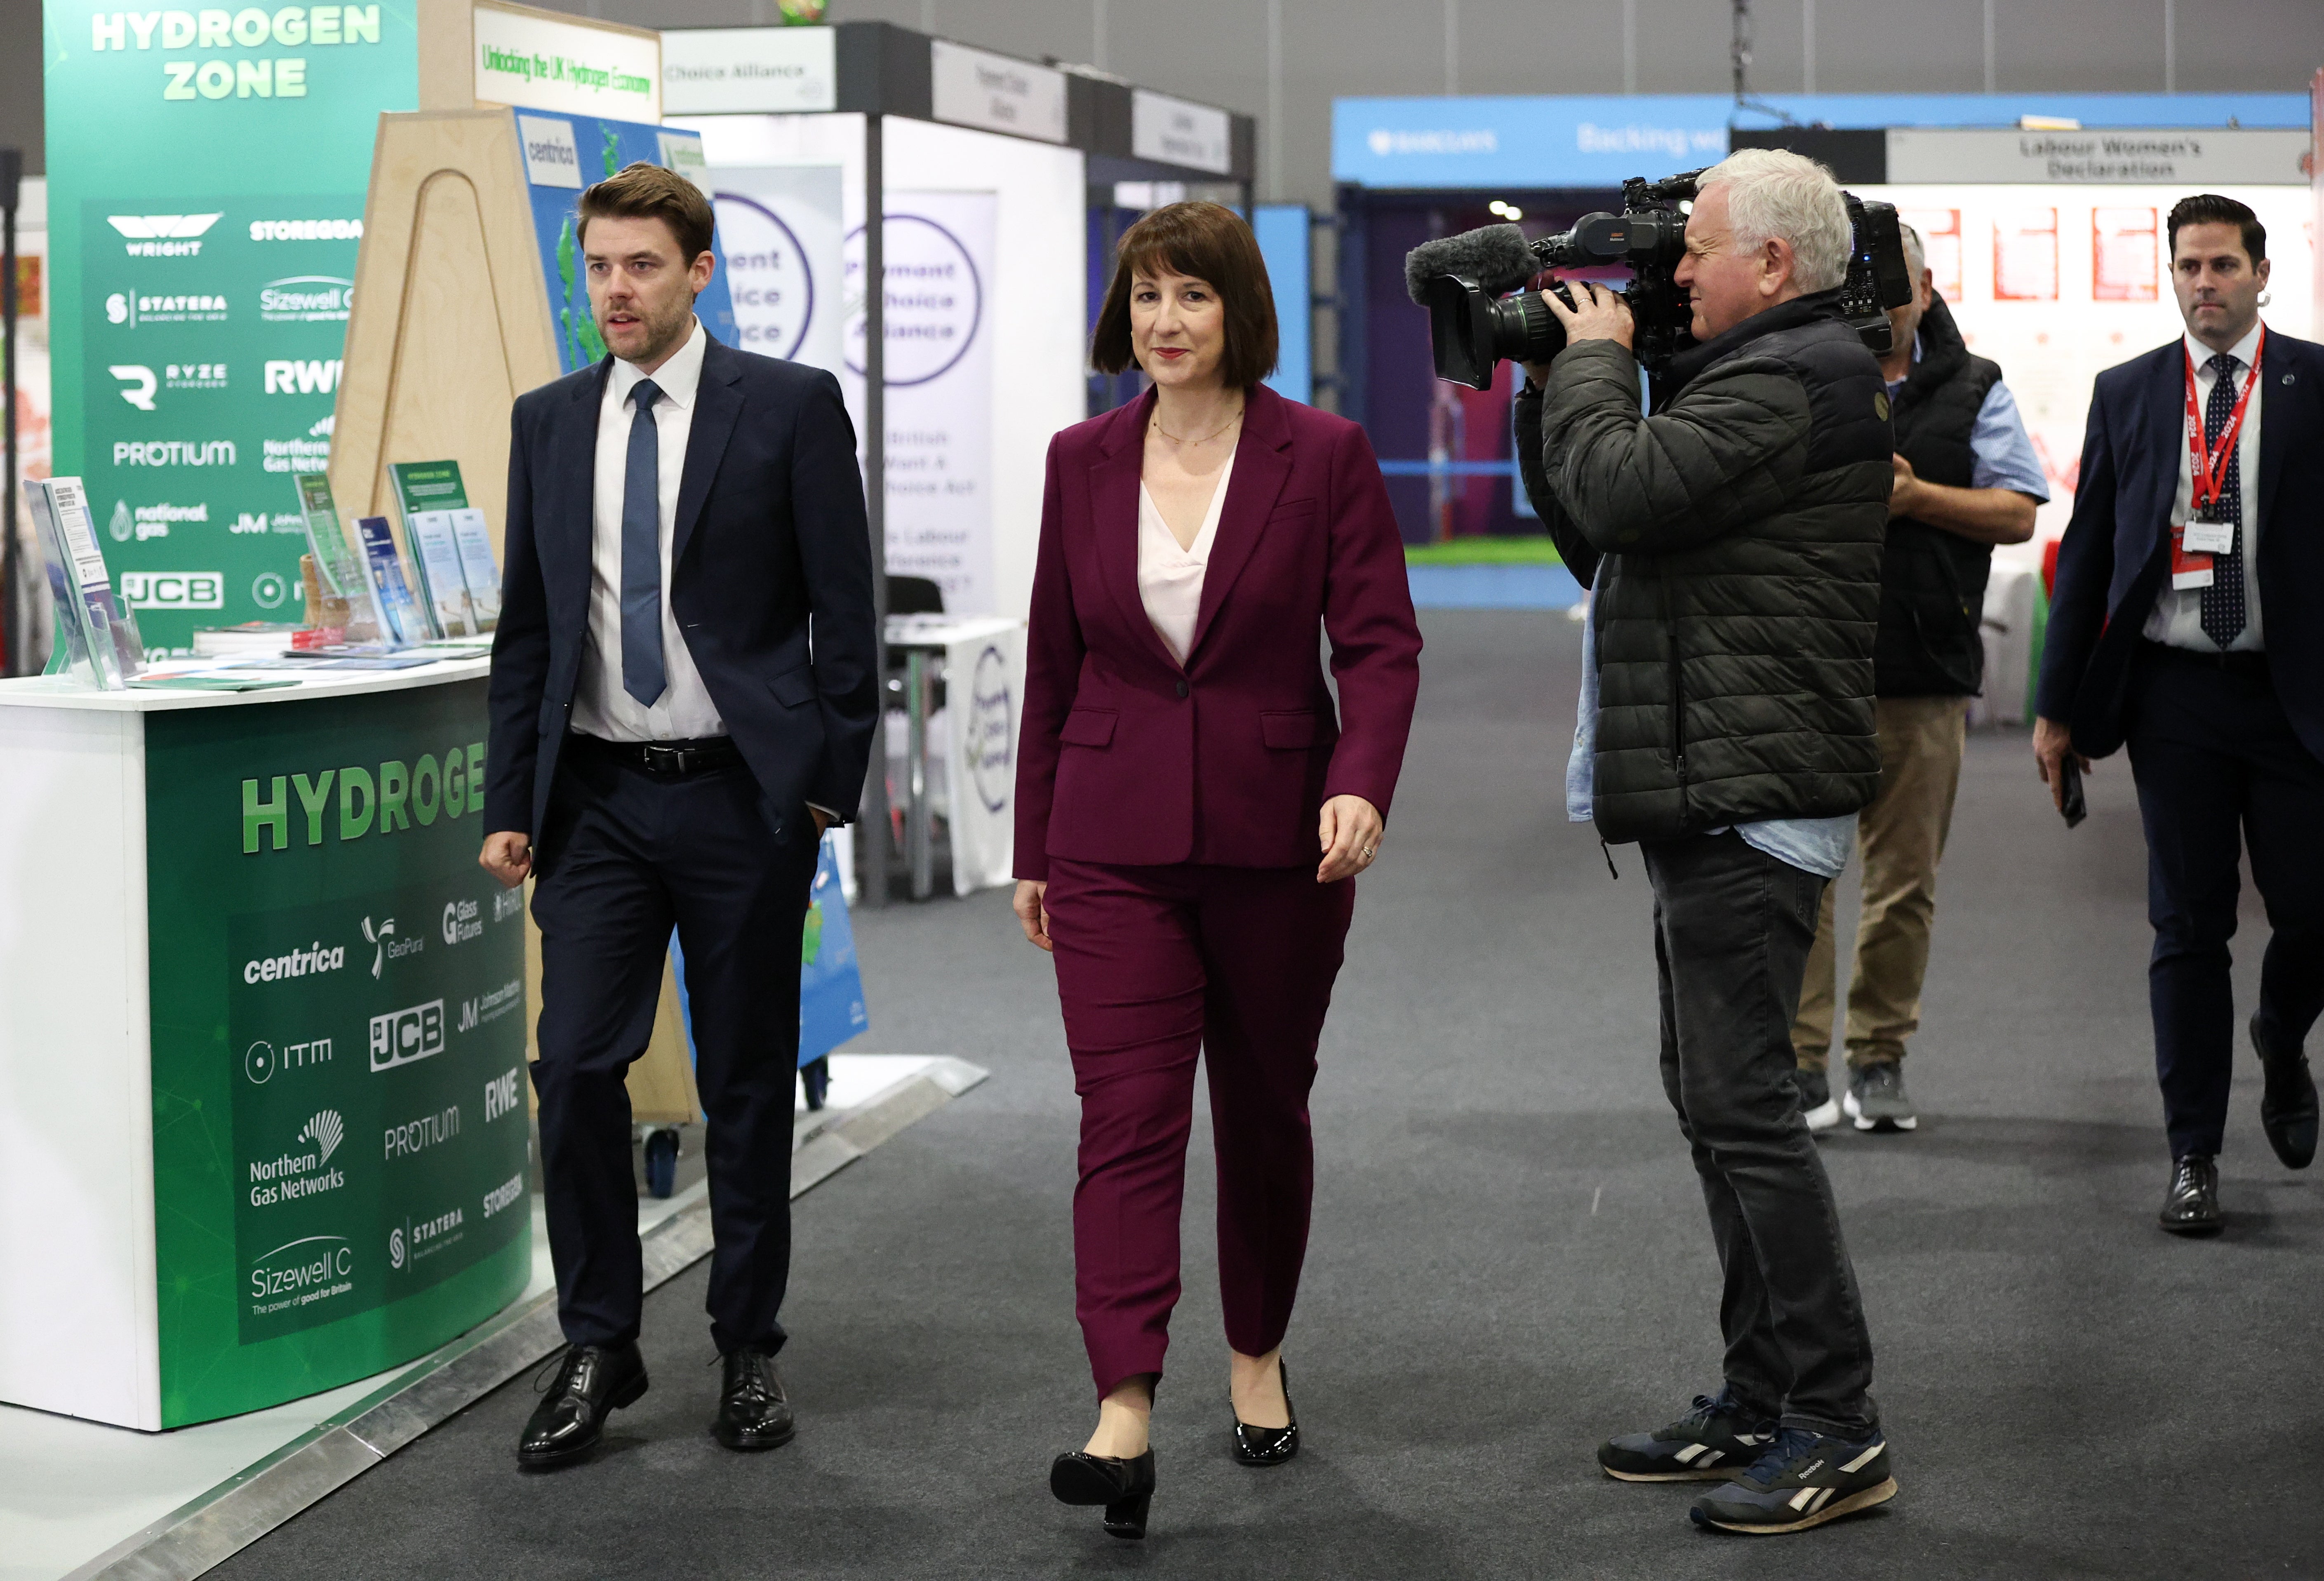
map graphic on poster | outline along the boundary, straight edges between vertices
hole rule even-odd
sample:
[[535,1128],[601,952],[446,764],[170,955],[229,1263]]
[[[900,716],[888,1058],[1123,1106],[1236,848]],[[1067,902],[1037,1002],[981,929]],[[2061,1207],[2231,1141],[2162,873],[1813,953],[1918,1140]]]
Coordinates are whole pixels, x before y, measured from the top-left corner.
[[[991,500],[991,408],[995,386],[986,284],[992,279],[997,199],[992,192],[890,191],[885,219],[886,553],[889,572],[928,578],[942,587],[947,615],[992,614],[996,606]],[[863,420],[863,236],[860,227],[846,238],[845,264],[850,310],[844,328],[845,388],[860,431]]]
[[[699,136],[661,127],[585,116],[524,112],[519,117],[537,240],[548,288],[561,369],[567,374],[596,363],[607,354],[589,308],[585,264],[578,233],[576,204],[581,189],[637,162],[670,166],[694,178],[701,171]],[[713,237],[719,265],[695,308],[709,336],[725,345],[737,345],[738,334],[728,285],[723,239]]]
[[293,474],[324,470],[378,113],[417,106],[417,43],[412,9],[368,4],[203,14],[198,71],[179,27],[191,13],[127,13],[80,0],[51,0],[43,12],[52,299],[55,471],[85,477],[110,569],[126,589],[149,649],[187,652],[197,627],[298,618],[304,534]]

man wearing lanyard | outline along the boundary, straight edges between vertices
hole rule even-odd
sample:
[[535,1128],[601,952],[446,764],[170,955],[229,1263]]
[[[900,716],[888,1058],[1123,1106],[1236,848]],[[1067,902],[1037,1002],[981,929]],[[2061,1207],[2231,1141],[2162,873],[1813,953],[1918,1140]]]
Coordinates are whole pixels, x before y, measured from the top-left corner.
[[2073,515],[2061,546],[2037,696],[2036,763],[2062,810],[2068,776],[2127,743],[2149,850],[2150,1000],[2173,1171],[2159,1222],[2174,1234],[2209,1234],[2222,1228],[2217,1164],[2223,1144],[2236,1040],[2228,943],[2236,925],[2239,858],[2246,854],[2272,929],[2248,1033],[2263,1073],[2260,1117],[2270,1145],[2286,1167],[2307,1168],[2317,1148],[2318,1098],[2302,1045],[2324,1003],[2324,347],[2266,329],[2257,316],[2269,277],[2264,230],[2246,205],[2214,194],[2184,199],[2168,217],[2173,286],[2188,331],[2169,346],[2100,374],[2096,383]]

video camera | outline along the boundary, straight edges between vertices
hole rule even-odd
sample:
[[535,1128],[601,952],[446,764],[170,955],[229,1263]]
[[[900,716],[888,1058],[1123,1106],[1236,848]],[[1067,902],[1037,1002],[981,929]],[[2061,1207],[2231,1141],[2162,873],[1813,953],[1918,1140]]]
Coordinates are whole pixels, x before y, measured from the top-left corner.
[[[1406,254],[1407,291],[1430,314],[1434,367],[1439,378],[1489,390],[1497,361],[1547,362],[1566,344],[1563,325],[1536,291],[1514,291],[1543,270],[1627,266],[1633,276],[1623,294],[1636,320],[1635,354],[1653,382],[1692,342],[1689,298],[1673,277],[1684,254],[1686,217],[1679,206],[1695,198],[1701,169],[1657,180],[1634,177],[1624,183],[1624,213],[1585,215],[1570,230],[1528,242],[1515,224],[1495,226],[1428,242]],[[1840,300],[1841,311],[1875,355],[1886,355],[1892,345],[1886,309],[1909,303],[1914,293],[1895,207],[1843,192],[1851,223],[1854,244]],[[1570,308],[1573,300],[1562,282],[1552,287]]]

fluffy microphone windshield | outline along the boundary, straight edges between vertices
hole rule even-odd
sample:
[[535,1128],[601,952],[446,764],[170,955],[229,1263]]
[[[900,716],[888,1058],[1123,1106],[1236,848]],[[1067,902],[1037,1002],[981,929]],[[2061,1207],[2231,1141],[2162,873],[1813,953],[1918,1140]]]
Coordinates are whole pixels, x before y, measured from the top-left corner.
[[1516,224],[1500,224],[1426,242],[1407,254],[1405,268],[1408,293],[1416,303],[1425,304],[1424,289],[1429,279],[1452,273],[1474,279],[1487,292],[1500,293],[1519,285],[1540,271],[1542,264],[1530,249],[1520,228]]

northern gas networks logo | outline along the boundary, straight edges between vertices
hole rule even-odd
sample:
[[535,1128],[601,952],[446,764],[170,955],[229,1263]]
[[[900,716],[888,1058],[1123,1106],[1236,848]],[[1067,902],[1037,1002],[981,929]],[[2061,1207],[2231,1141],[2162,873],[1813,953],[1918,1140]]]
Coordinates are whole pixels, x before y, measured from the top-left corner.
[[[127,571],[118,577],[122,595],[133,609],[214,610],[223,608],[223,574],[216,571]],[[343,948],[323,953],[343,957]]]
[[222,216],[222,212],[202,215],[107,216],[107,223],[127,240],[124,249],[129,256],[146,257],[198,256],[202,245],[200,239]]
[[159,381],[152,368],[143,365],[112,365],[106,371],[124,386],[118,393],[124,402],[139,410],[150,412],[155,411],[155,394]]
[[152,324],[175,324],[195,322],[225,322],[229,313],[226,296],[210,294],[145,294],[132,292],[113,292],[105,299],[104,310],[108,323],[134,328]]
[[263,468],[269,473],[319,472],[328,465],[335,414],[323,417],[309,428],[305,437],[288,439],[267,439],[263,441]]
[[349,317],[353,281],[339,276],[299,275],[266,282],[260,291],[260,317],[270,322],[346,322]]
[[370,1066],[375,1073],[429,1058],[444,1050],[443,1001],[439,999],[370,1019]]
[[257,1159],[249,1161],[249,1199],[252,1207],[264,1207],[326,1193],[346,1185],[345,1171],[329,1168],[329,1160],[346,1135],[345,1121],[337,1110],[325,1110],[315,1114],[300,1132],[293,1144],[302,1151],[283,1152],[272,1160]]

